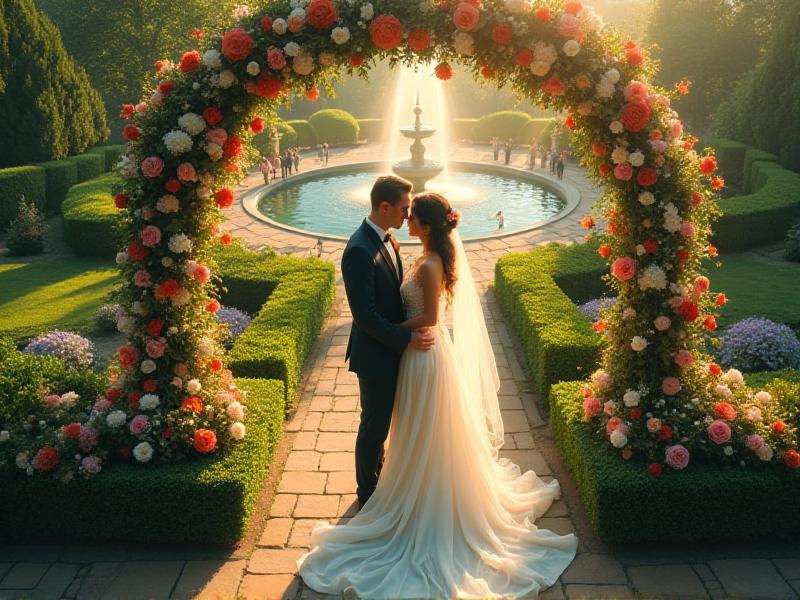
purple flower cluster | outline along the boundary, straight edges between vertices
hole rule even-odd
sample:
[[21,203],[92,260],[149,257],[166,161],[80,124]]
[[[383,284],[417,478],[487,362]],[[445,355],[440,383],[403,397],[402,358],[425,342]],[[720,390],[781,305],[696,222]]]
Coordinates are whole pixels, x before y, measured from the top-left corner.
[[721,365],[727,367],[735,367],[743,371],[776,370],[784,368],[800,368],[800,341],[792,330],[787,325],[774,322],[763,318],[752,317],[741,320],[728,328],[720,335],[720,346],[718,352],[718,360]]
[[104,331],[113,332],[117,331],[116,320],[116,315],[122,307],[118,304],[105,304],[98,309],[96,315],[96,321],[98,326]]
[[578,308],[586,317],[592,321],[598,320],[600,311],[609,309],[615,305],[616,301],[616,297],[602,297],[600,298],[590,300],[583,304],[578,306]]
[[241,335],[250,324],[253,319],[246,313],[236,308],[222,306],[216,314],[217,318],[221,324],[227,325],[227,329],[223,342],[226,348],[230,349],[233,345],[234,341]]
[[60,331],[53,331],[32,339],[22,352],[42,356],[47,355],[59,358],[68,366],[74,368],[90,368],[94,359],[94,347],[91,341],[75,333]]

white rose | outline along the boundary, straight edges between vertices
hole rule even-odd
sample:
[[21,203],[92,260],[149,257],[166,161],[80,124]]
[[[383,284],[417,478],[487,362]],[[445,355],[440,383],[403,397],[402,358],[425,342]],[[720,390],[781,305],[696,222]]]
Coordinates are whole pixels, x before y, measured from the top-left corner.
[[589,7],[584,7],[579,15],[583,20],[585,29],[596,32],[600,32],[604,28],[605,24],[601,16],[595,11]]
[[635,151],[629,155],[628,159],[632,166],[637,167],[642,166],[645,160],[645,155],[639,151]]
[[153,410],[158,407],[160,403],[157,395],[148,393],[141,397],[139,402],[141,410]]
[[544,41],[537,41],[532,48],[534,61],[539,61],[547,63],[551,66],[558,58],[558,53],[554,45]]
[[772,398],[771,394],[770,393],[763,390],[761,390],[755,394],[755,399],[760,402],[769,402]]
[[623,397],[623,401],[626,407],[630,407],[629,408],[638,406],[640,402],[640,395],[638,391],[632,390],[628,390]]
[[181,286],[171,299],[171,304],[176,307],[183,306],[187,304],[191,299],[191,294],[189,290]]
[[291,11],[290,16],[292,17],[296,17],[304,20],[306,16],[306,12],[302,7],[298,6]]
[[545,76],[550,70],[550,64],[546,62],[540,61],[535,61],[530,64],[529,70],[535,75],[541,77]]
[[732,396],[732,392],[728,386],[724,384],[717,384],[714,389],[715,393],[721,397],[728,398]]
[[191,150],[193,146],[193,142],[190,136],[185,131],[177,130],[166,133],[162,138],[168,150],[174,155],[178,155],[183,154]]
[[331,33],[331,37],[334,42],[339,45],[345,44],[350,39],[351,35],[349,29],[346,27],[334,27]]
[[192,379],[187,382],[186,387],[188,393],[194,395],[198,394],[202,390],[202,385],[198,379]]
[[733,455],[734,451],[733,447],[731,446],[725,446],[723,449],[723,451],[726,456],[730,456]]
[[614,84],[618,83],[620,79],[620,73],[617,69],[613,68],[607,71],[603,76],[610,82],[608,83]]
[[635,351],[640,352],[644,350],[648,345],[648,341],[644,337],[640,336],[634,336],[631,341],[631,348]]
[[628,153],[627,149],[621,146],[616,146],[612,152],[611,157],[613,164],[620,164],[628,162],[629,153]]
[[647,206],[654,204],[656,200],[654,195],[650,192],[644,192],[638,196],[638,200],[642,205]]
[[313,57],[307,54],[293,57],[292,67],[295,72],[300,75],[309,75],[315,68]]
[[472,36],[465,32],[458,32],[454,37],[453,43],[456,53],[460,55],[472,55],[474,52],[474,40]]
[[644,269],[638,278],[638,283],[641,290],[654,289],[662,290],[666,288],[668,284],[664,270],[657,265],[650,265]]
[[738,370],[733,368],[727,371],[722,375],[721,379],[727,383],[736,384],[742,384],[744,381],[742,373]]
[[168,268],[172,267],[174,264],[174,260],[170,257],[164,257],[161,259],[161,263],[163,267]]
[[646,251],[643,245],[639,244],[635,247],[636,254],[639,256],[643,256],[646,252]]
[[768,444],[763,444],[757,451],[756,449],[756,454],[760,460],[765,461],[763,462],[768,462],[772,460],[774,455],[774,451],[772,449]]
[[243,423],[239,422],[234,422],[229,428],[229,433],[231,437],[236,440],[242,440],[245,436],[245,427]]
[[71,391],[64,394],[62,394],[61,398],[63,405],[67,407],[71,407],[81,397],[76,393]]
[[595,87],[597,97],[603,99],[612,97],[615,91],[615,86],[605,78],[603,77],[600,81]]
[[205,121],[201,116],[194,113],[187,113],[179,117],[178,122],[179,127],[190,135],[197,135],[205,129],[206,125]]
[[142,442],[133,447],[133,454],[135,458],[138,462],[144,463],[148,462],[152,459],[153,453],[153,449],[151,445],[147,442]]
[[191,240],[186,235],[181,233],[182,234],[176,234],[170,237],[168,244],[169,250],[175,253],[185,253],[190,251],[193,245]]
[[198,345],[198,351],[201,356],[208,357],[212,356],[214,353],[214,345],[212,340],[208,337],[204,336],[200,341]]
[[279,35],[285,34],[288,28],[288,25],[286,20],[282,18],[278,18],[273,21],[272,28],[275,33]]
[[575,40],[569,40],[564,44],[562,49],[565,55],[569,57],[573,57],[577,55],[581,48],[579,43]]
[[293,56],[291,57],[299,56],[301,52],[301,48],[299,44],[295,42],[288,42],[284,47],[284,53],[288,56]]
[[150,374],[156,370],[156,365],[154,361],[150,359],[147,359],[141,362],[140,368],[143,374]]
[[521,15],[528,11],[530,7],[528,0],[505,0],[505,4],[504,4],[506,12],[512,15]]
[[247,65],[246,69],[248,74],[252,76],[257,76],[260,72],[260,68],[259,64],[255,61],[250,61]]
[[215,49],[208,49],[204,54],[202,58],[202,62],[207,68],[217,70],[222,67],[221,55],[219,51]]
[[117,265],[123,265],[128,259],[128,257],[127,252],[118,252],[115,257],[115,261]]
[[374,16],[374,9],[372,3],[366,3],[361,6],[360,15],[363,20],[371,20]]
[[620,448],[624,447],[627,443],[628,439],[626,435],[620,431],[619,427],[612,432],[610,436],[610,440],[612,444],[615,448]]
[[238,400],[230,403],[227,407],[227,413],[229,417],[235,420],[243,420],[244,416],[244,408],[242,404]]
[[219,73],[217,80],[217,86],[221,88],[226,89],[232,86],[237,80],[235,74],[231,71],[227,69]]
[[623,124],[619,121],[615,120],[610,123],[609,128],[613,134],[619,134],[623,132],[624,128]]
[[126,415],[124,411],[119,410],[115,410],[106,415],[106,422],[109,427],[116,428],[121,426],[125,424],[126,420]]
[[9,440],[10,438],[10,432],[6,430],[2,430],[4,431],[0,431],[0,442],[5,442]]

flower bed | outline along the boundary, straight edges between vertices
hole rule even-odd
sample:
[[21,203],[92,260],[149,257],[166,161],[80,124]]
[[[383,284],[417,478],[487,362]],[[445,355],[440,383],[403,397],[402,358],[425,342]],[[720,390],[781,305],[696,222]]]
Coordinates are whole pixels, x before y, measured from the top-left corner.
[[232,544],[244,534],[280,436],[284,413],[284,387],[281,381],[239,379],[236,384],[248,395],[247,437],[222,456],[208,457],[150,468],[135,464],[110,464],[99,476],[66,484],[49,477],[27,477],[22,471],[0,472],[0,538],[9,541],[119,542],[221,544]]
[[696,463],[692,469],[679,473],[667,473],[659,479],[650,478],[642,463],[621,461],[584,423],[580,382],[565,382],[553,386],[550,393],[550,423],[562,454],[576,483],[591,523],[601,538],[608,543],[625,544],[640,542],[716,542],[757,539],[791,539],[800,535],[800,511],[796,510],[797,499],[800,495],[800,473],[777,467],[750,468],[746,469]]

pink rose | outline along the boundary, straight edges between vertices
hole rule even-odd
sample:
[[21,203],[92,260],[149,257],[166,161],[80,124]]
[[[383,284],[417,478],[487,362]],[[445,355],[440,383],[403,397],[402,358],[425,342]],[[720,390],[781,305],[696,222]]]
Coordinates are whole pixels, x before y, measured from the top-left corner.
[[680,380],[676,377],[665,377],[662,382],[662,391],[665,395],[672,396],[676,395],[681,389],[681,384]]
[[581,22],[579,18],[569,13],[564,13],[559,19],[557,26],[558,33],[562,36],[568,38],[575,38],[580,36],[581,30]]
[[146,351],[149,356],[154,359],[159,358],[163,355],[166,349],[167,343],[163,339],[156,340],[149,340],[146,345]]
[[148,429],[149,423],[148,418],[144,415],[137,415],[131,420],[129,424],[129,428],[130,432],[134,435],[139,435],[143,433]]
[[690,456],[689,450],[682,445],[678,444],[666,448],[665,455],[665,462],[673,468],[678,470],[686,468],[689,462]]
[[282,51],[275,47],[271,47],[267,53],[267,59],[269,67],[274,70],[281,70],[286,66],[287,62],[284,55]]
[[606,426],[607,434],[611,435],[610,434],[617,429],[621,428],[624,425],[622,421],[619,417],[613,416],[608,421]]
[[80,433],[78,438],[80,447],[85,451],[96,445],[99,437],[99,434],[97,430],[86,425],[80,425]]
[[143,245],[151,248],[156,246],[161,240],[161,232],[159,228],[153,225],[149,225],[142,230],[141,235],[142,243]]
[[211,271],[209,267],[203,264],[197,264],[192,271],[192,276],[198,283],[203,284],[207,283],[209,280],[211,275]]
[[684,221],[681,225],[680,233],[683,237],[688,239],[694,237],[695,233],[695,227],[692,223],[688,221]]
[[586,420],[591,418],[600,413],[601,407],[599,399],[595,397],[589,397],[584,400],[583,404],[584,416]]
[[681,137],[684,132],[682,121],[674,119],[669,122],[669,130],[668,137],[671,139],[677,139]]
[[224,145],[228,138],[226,130],[222,128],[216,128],[212,129],[206,133],[206,138],[207,140],[220,146]]
[[661,428],[662,424],[660,419],[651,417],[647,419],[646,425],[647,429],[650,433],[654,433],[658,432]]
[[44,399],[46,406],[51,409],[56,407],[60,405],[62,401],[61,397],[57,395],[47,395]]
[[764,445],[765,441],[763,437],[757,434],[753,434],[748,436],[746,440],[746,444],[748,448],[754,452],[756,451]]
[[141,164],[141,169],[144,176],[150,178],[158,177],[162,172],[164,165],[164,161],[160,158],[156,156],[151,156],[144,159]]
[[635,101],[642,102],[646,102],[648,98],[649,90],[648,86],[641,82],[633,81],[624,88],[624,97],[627,102]]
[[613,262],[611,268],[612,275],[621,281],[627,281],[634,277],[636,270],[636,263],[632,258],[626,257],[620,257]]
[[85,472],[91,474],[96,474],[100,472],[101,468],[101,463],[100,459],[96,456],[86,456],[81,461],[81,469]]
[[623,181],[628,181],[632,178],[633,172],[633,167],[629,162],[625,162],[617,165],[614,169],[614,174],[617,179]]
[[710,281],[707,277],[703,276],[698,276],[694,281],[693,285],[695,290],[700,294],[704,293],[708,291],[710,286]]
[[731,438],[731,430],[729,425],[725,421],[717,419],[708,425],[707,430],[708,435],[712,442],[719,444],[727,443]]
[[181,181],[188,182],[194,182],[197,178],[196,170],[191,163],[186,162],[181,164],[180,164],[177,170],[178,177]]
[[480,14],[479,9],[467,2],[461,2],[457,5],[453,15],[453,21],[456,28],[463,32],[472,32],[477,26],[480,19]]
[[138,270],[134,275],[134,283],[136,287],[143,288],[151,286],[151,277],[149,272],[142,270]]
[[100,398],[96,400],[93,406],[94,410],[100,412],[108,410],[112,406],[112,402],[105,398]]
[[658,317],[654,320],[654,325],[658,331],[665,331],[670,328],[671,324],[671,320],[667,317],[662,315]]
[[685,368],[690,366],[694,363],[694,358],[690,351],[683,349],[676,354],[675,361],[681,368]]
[[147,109],[147,104],[144,102],[140,102],[136,105],[135,109],[138,114],[143,115],[146,113]]

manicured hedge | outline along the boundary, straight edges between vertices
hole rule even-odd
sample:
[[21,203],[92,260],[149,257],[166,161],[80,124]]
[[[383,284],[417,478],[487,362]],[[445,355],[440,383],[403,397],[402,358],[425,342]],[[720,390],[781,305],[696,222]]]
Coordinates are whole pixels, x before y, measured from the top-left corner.
[[753,164],[757,162],[763,162],[778,163],[779,158],[775,155],[760,149],[748,147],[748,150],[746,151],[743,165],[743,186],[746,192],[754,192],[753,184],[750,179],[750,175],[753,170]]
[[9,224],[17,216],[20,195],[24,195],[27,201],[34,201],[39,208],[44,210],[46,198],[46,177],[45,170],[38,166],[24,166],[0,169],[0,232],[5,231]]
[[503,140],[512,139],[516,143],[522,143],[526,141],[522,139],[522,133],[531,118],[528,114],[520,111],[504,110],[480,117],[474,127],[472,139],[483,142],[488,141],[493,137],[497,137]]
[[76,162],[78,171],[78,183],[84,182],[98,177],[105,172],[105,160],[103,155],[88,153],[69,157],[65,160],[70,160]]
[[118,211],[114,206],[111,191],[113,185],[120,180],[117,173],[113,172],[72,187],[62,205],[65,241],[76,253],[82,256],[113,258],[118,250],[118,241],[115,229]]
[[474,129],[478,119],[476,118],[455,118],[452,123],[451,137],[457,141],[466,140],[474,140]]
[[293,128],[296,133],[296,146],[301,147],[313,147],[317,145],[318,139],[317,133],[313,126],[306,120],[291,120],[286,122],[286,124]]
[[725,139],[715,139],[710,142],[715,149],[720,173],[727,182],[740,186],[743,182],[743,177],[745,156],[749,146],[737,141]]
[[45,169],[46,181],[46,199],[45,212],[49,215],[54,215],[60,213],[61,205],[71,187],[77,183],[78,173],[77,162],[64,159],[65,160],[52,161],[41,163],[36,165]]
[[326,142],[329,144],[355,144],[359,136],[359,123],[351,114],[346,111],[339,109],[324,109],[314,113],[309,117],[309,121],[316,131],[319,142]]
[[334,266],[322,260],[268,256],[238,248],[221,253],[220,269],[227,292],[222,296],[223,304],[235,306],[253,312],[253,303],[263,302],[264,291],[268,296],[248,328],[236,341],[227,363],[236,376],[274,378],[286,382],[286,402],[289,407],[295,399],[301,369],[312,343],[318,334],[334,298]]
[[359,129],[359,140],[366,140],[372,142],[376,142],[381,141],[385,124],[384,119],[376,118],[367,118],[365,119],[358,119]]
[[499,302],[522,343],[535,387],[545,396],[551,385],[559,381],[577,379],[593,368],[601,343],[589,322],[577,308],[575,303],[602,295],[605,289],[601,276],[606,267],[598,255],[594,243],[565,247],[554,243],[528,252],[503,256],[497,262],[495,272],[495,291]]
[[126,152],[126,146],[124,145],[114,145],[100,146],[88,149],[85,153],[90,154],[97,154],[103,157],[104,167],[104,171],[107,172],[113,170],[119,161],[119,156]]
[[742,469],[694,464],[684,472],[668,471],[659,479],[648,476],[644,464],[623,461],[597,436],[587,429],[582,420],[582,401],[579,381],[556,384],[550,391],[550,423],[560,449],[581,494],[588,516],[599,536],[608,543],[625,544],[640,542],[713,542],[758,539],[792,539],[800,535],[800,512],[797,508],[797,499],[800,495],[800,474],[782,468]]
[[552,119],[550,118],[531,118],[524,127],[519,142],[523,144],[529,144],[535,141],[538,143],[541,138],[543,133],[548,130],[548,127],[551,127]]
[[85,481],[77,480],[67,485],[45,476],[28,477],[21,472],[0,472],[0,539],[11,541],[117,542],[219,544],[232,544],[244,534],[280,436],[284,413],[284,385],[281,381],[240,379],[236,383],[248,393],[247,437],[224,456],[186,461],[182,463],[154,466],[127,464],[108,465],[98,476]]

